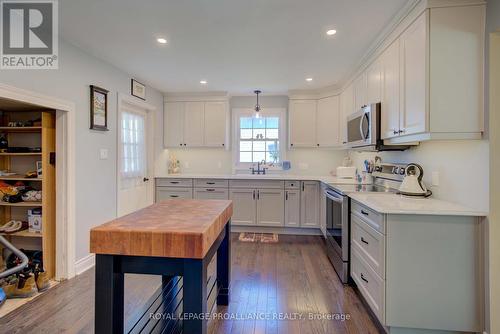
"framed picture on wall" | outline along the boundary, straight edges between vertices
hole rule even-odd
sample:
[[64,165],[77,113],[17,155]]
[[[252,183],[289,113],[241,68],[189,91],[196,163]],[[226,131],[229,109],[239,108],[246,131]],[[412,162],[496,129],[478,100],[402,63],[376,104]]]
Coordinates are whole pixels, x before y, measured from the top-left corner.
[[90,129],[96,130],[107,131],[107,112],[108,106],[107,95],[108,91],[105,89],[96,86],[90,85]]
[[146,89],[145,85],[133,79],[131,79],[131,95],[132,95],[141,99],[144,100],[146,99]]

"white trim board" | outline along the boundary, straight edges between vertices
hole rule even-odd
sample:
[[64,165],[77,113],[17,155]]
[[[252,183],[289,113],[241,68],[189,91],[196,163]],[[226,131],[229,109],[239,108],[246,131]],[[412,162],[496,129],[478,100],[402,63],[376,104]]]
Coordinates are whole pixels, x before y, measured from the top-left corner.
[[60,181],[56,183],[57,201],[56,205],[59,209],[56,213],[56,262],[56,279],[67,279],[75,276],[75,179],[76,175],[75,168],[76,154],[75,150],[76,144],[76,108],[73,102],[45,95],[35,92],[0,83],[0,97],[34,105],[43,108],[56,110],[56,137],[63,139],[56,142],[56,150],[58,153],[58,164],[56,168],[56,179]]
[[74,267],[75,265],[75,275],[79,275],[83,273],[91,268],[95,266],[95,254],[88,254],[88,255],[81,259],[75,262]]

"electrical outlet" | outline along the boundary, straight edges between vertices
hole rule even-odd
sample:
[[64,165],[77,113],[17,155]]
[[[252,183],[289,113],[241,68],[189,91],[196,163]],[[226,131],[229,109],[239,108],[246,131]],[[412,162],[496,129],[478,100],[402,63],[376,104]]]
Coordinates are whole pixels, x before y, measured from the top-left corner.
[[102,148],[103,149],[100,149],[99,153],[101,161],[102,160],[107,160],[108,158],[108,149],[106,149]]
[[184,167],[188,169],[189,167],[190,169],[190,164],[187,160],[185,163],[184,161]]
[[439,172],[435,171],[433,171],[432,174],[432,186],[436,187],[439,186]]

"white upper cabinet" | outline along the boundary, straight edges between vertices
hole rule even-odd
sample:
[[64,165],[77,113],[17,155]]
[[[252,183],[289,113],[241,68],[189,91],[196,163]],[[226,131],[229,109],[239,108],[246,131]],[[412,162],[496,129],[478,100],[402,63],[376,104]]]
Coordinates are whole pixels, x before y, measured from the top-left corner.
[[204,120],[205,122],[204,113],[205,106],[204,102],[186,102],[185,110],[184,127],[184,145],[192,147],[198,147],[203,146],[204,136]]
[[164,103],[164,145],[169,148],[178,147],[207,147],[228,148],[228,144],[229,122],[228,105],[227,101],[169,101]]
[[342,145],[347,144],[347,117],[352,114],[355,110],[354,105],[354,92],[353,85],[351,84],[340,94],[340,106],[341,110],[340,121],[340,133],[341,137],[340,140]]
[[317,147],[334,147],[340,145],[340,130],[339,123],[340,115],[339,96],[333,96],[318,100],[316,122],[316,131]]
[[317,100],[291,100],[289,107],[289,143],[290,147],[310,147],[317,146],[316,137],[316,124],[317,104]]
[[204,145],[208,147],[225,147],[227,144],[227,140],[228,134],[227,130],[229,125],[228,123],[229,119],[227,110],[225,102],[205,102],[205,118],[204,141]]
[[164,106],[164,147],[180,147],[184,146],[184,139],[183,135],[184,123],[184,118],[185,102],[166,102]]
[[382,98],[383,71],[382,60],[378,59],[367,69],[366,74],[367,85],[366,96],[366,104],[378,103],[381,102]]
[[424,12],[400,37],[401,81],[401,95],[400,132],[405,135],[425,132],[427,128],[427,110],[426,106],[427,98],[427,49],[427,20],[428,12]]
[[354,109],[355,111],[359,110],[368,103],[366,102],[367,92],[367,87],[366,72],[364,72],[353,82],[354,92]]
[[381,56],[383,71],[382,106],[381,121],[381,135],[382,139],[388,139],[399,135],[400,119],[400,70],[399,66],[400,60],[399,53],[400,51],[399,40],[397,40],[391,44]]
[[[354,110],[358,110],[364,105],[371,103],[382,102],[381,117],[381,137],[386,140],[386,144],[398,144],[434,140],[481,139],[484,127],[484,74],[485,6],[484,2],[457,4],[445,1],[427,2],[427,8],[418,7],[396,28],[391,40],[381,43],[386,45],[380,56],[374,59],[364,72],[357,77],[352,83]],[[349,112],[350,93],[347,88],[341,94],[341,139],[345,141],[346,116]]]

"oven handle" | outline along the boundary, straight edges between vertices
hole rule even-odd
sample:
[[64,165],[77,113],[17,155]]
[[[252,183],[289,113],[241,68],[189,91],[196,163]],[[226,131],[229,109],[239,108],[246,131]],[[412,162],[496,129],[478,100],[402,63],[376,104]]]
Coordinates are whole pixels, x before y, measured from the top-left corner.
[[325,194],[327,198],[335,202],[339,203],[343,203],[343,198],[339,198],[338,196],[342,196],[343,195],[338,195],[333,193],[329,191],[325,191]]
[[[369,131],[370,123],[369,118],[367,113],[364,113],[362,117],[360,119],[360,126],[359,124],[360,129],[360,133],[363,141],[365,141],[368,139],[369,135]],[[366,134],[364,133],[363,128],[363,124],[365,119],[367,120],[368,128],[368,130]]]

